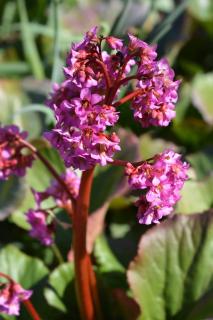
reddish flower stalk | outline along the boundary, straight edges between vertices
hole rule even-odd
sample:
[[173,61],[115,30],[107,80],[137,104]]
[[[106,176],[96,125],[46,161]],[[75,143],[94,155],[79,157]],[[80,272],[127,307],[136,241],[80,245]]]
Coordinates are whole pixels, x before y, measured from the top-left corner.
[[94,169],[83,171],[82,175],[80,187],[79,194],[77,201],[76,209],[73,216],[73,227],[74,233],[73,238],[74,254],[74,258],[76,277],[76,288],[79,305],[82,319],[89,320],[94,320],[96,319],[94,306],[91,289],[90,280],[90,273],[91,269],[89,267],[90,259],[86,250],[86,233],[88,213],[89,208],[91,188],[93,179],[93,173]]
[[107,89],[110,89],[112,85],[110,77],[105,65],[103,61],[96,59],[95,62],[101,66],[105,79],[106,83]]
[[55,169],[47,159],[31,144],[28,142],[24,140],[21,140],[22,144],[28,148],[45,166],[52,175],[59,183],[64,189],[65,191],[71,199],[73,203],[74,204],[75,204],[75,200],[67,185],[57,172]]
[[100,302],[98,291],[97,284],[96,276],[93,269],[91,260],[89,256],[87,257],[89,258],[88,265],[90,280],[90,284],[93,298],[96,314],[97,319],[101,320],[103,319]]
[[142,90],[140,89],[138,89],[130,93],[124,97],[120,99],[120,100],[115,103],[114,104],[115,107],[117,107],[125,103],[130,100],[131,100],[137,96],[142,93]]
[[37,312],[35,308],[31,302],[30,300],[27,300],[23,301],[23,303],[26,309],[30,315],[33,320],[41,320],[41,318]]

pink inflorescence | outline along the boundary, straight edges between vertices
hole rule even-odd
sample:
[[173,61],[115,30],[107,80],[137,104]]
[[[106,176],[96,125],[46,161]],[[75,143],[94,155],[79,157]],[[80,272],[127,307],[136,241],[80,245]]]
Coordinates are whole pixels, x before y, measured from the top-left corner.
[[28,300],[32,294],[32,291],[28,290],[24,290],[20,285],[11,281],[12,282],[6,283],[0,283],[0,313],[4,313],[8,315],[19,315],[20,311],[20,303],[25,300]]
[[173,81],[174,77],[174,71],[170,67],[166,59],[160,59],[162,60],[153,63],[149,71],[146,75],[142,77],[143,79],[138,81],[137,87],[141,89],[141,93],[133,100],[132,107],[134,114],[134,118],[141,123],[142,127],[147,127],[151,125],[156,126],[168,126],[171,120],[175,117],[176,113],[174,109],[178,98],[177,91],[180,81]]
[[[47,246],[51,245],[54,241],[55,223],[49,213],[50,210],[46,209],[42,209],[42,202],[46,200],[50,197],[52,197],[56,203],[57,207],[66,208],[71,207],[71,200],[67,193],[58,181],[53,180],[50,186],[45,191],[41,192],[33,191],[34,196],[36,204],[36,209],[30,209],[26,214],[27,220],[31,227],[30,234],[32,237],[36,238],[43,244]],[[71,170],[67,169],[66,172],[61,175],[61,177],[68,187],[71,195],[75,199],[77,198],[79,189],[80,181],[79,177]]]
[[[129,40],[126,46],[121,39],[109,36],[105,38],[97,35],[97,27],[89,31],[81,42],[72,46],[67,58],[67,63],[64,69],[65,79],[60,85],[56,84],[48,101],[48,105],[54,112],[56,120],[56,127],[51,131],[46,133],[46,137],[59,151],[67,166],[86,170],[97,164],[105,165],[113,161],[114,153],[120,149],[118,136],[113,132],[107,134],[106,129],[115,125],[120,117],[115,104],[120,92],[120,87],[128,84],[129,80],[136,79],[136,88],[138,92],[131,103],[135,118],[143,126],[153,125],[158,126],[166,126],[175,115],[174,104],[177,99],[177,92],[179,81],[173,81],[174,73],[165,59],[157,61],[156,46],[151,46],[134,36],[129,34]],[[102,50],[102,43],[104,39],[111,49],[111,53]],[[136,71],[135,76],[131,73],[133,66]]]
[[8,177],[12,175],[23,176],[25,173],[27,167],[31,167],[33,159],[33,155],[24,155],[22,151],[24,146],[21,140],[25,140],[27,137],[27,132],[21,132],[17,126],[13,125],[9,125],[7,126],[0,126],[0,179],[4,180],[8,179]]
[[188,179],[187,172],[189,165],[185,162],[180,161],[181,155],[171,150],[165,150],[164,152],[155,156],[152,164],[145,162],[141,165],[135,168],[132,164],[128,163],[126,167],[126,172],[130,186],[134,189],[145,189],[145,193],[141,195],[136,204],[138,208],[138,219],[141,224],[145,224],[158,223],[161,218],[171,213],[173,209],[173,207],[180,198],[180,191],[184,183]]
[[55,229],[55,225],[53,221],[49,222],[48,223],[49,214],[46,210],[38,209],[31,209],[26,213],[27,221],[31,227],[31,229],[29,233],[31,237],[38,239],[43,245],[47,246],[52,245],[54,241],[53,238],[54,233]]

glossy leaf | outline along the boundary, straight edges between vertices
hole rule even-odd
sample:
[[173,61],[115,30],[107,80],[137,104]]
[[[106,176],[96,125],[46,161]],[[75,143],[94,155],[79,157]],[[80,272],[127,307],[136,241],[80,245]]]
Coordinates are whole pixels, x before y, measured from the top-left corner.
[[16,281],[22,285],[26,289],[30,288],[33,286],[48,274],[48,270],[41,260],[29,256],[23,253],[13,245],[9,245],[0,251],[0,271],[10,276]]
[[[130,265],[128,272],[128,280],[134,297],[140,306],[142,313],[139,319],[144,320],[158,320],[173,319],[177,320],[186,319],[197,304],[199,300],[208,292],[213,291],[213,219],[212,210],[207,213],[191,216],[176,216],[154,227],[141,238],[137,255]],[[213,315],[213,309],[211,305],[211,315]],[[202,316],[198,319],[204,319]]]
[[49,305],[59,310],[64,313],[71,312],[72,315],[75,314],[75,319],[79,319],[78,311],[76,305],[76,299],[74,289],[74,265],[70,262],[62,264],[58,267],[50,274],[48,282],[51,288],[45,288],[45,297]]

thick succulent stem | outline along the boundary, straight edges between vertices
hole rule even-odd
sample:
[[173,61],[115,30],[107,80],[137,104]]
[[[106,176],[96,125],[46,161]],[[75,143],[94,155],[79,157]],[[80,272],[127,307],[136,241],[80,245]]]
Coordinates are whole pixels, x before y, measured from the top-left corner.
[[74,252],[75,274],[77,296],[81,314],[82,320],[95,320],[99,318],[96,314],[97,307],[96,306],[97,299],[94,302],[94,297],[97,298],[97,293],[97,288],[94,288],[95,282],[90,283],[92,278],[94,281],[94,276],[90,258],[87,252],[86,247],[86,238],[87,222],[90,199],[91,188],[93,179],[93,173],[94,169],[90,169],[83,172],[81,180],[80,188],[76,206],[73,217],[73,234],[74,232],[73,240]]

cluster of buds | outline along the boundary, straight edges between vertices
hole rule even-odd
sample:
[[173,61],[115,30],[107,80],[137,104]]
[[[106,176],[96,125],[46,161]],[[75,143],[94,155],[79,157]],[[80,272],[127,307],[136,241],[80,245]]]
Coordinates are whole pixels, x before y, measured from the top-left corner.
[[[50,214],[53,210],[52,208],[46,209],[42,209],[42,202],[46,200],[51,197],[55,200],[56,207],[65,208],[71,208],[71,200],[67,193],[58,181],[53,180],[50,186],[45,191],[41,192],[33,191],[34,196],[36,204],[36,209],[30,209],[26,214],[27,222],[31,225],[30,236],[31,236],[39,240],[43,245],[48,246],[53,244],[54,239],[55,226],[55,222],[53,218]],[[78,195],[80,180],[76,174],[72,171],[67,169],[65,173],[61,175],[61,177],[68,187],[71,195],[73,199],[76,199]]]
[[23,153],[24,146],[22,141],[27,138],[27,132],[21,132],[17,126],[13,125],[8,126],[0,127],[0,179],[4,180],[8,179],[8,177],[12,175],[23,176],[25,173],[27,167],[31,167],[33,159],[33,155],[27,155]]
[[4,313],[8,315],[19,315],[20,311],[20,303],[25,300],[28,300],[32,294],[32,290],[25,290],[17,283],[13,281],[10,277],[0,273],[0,275],[10,281],[6,283],[4,283],[0,282],[0,313]]
[[158,223],[161,218],[171,213],[173,209],[173,207],[180,198],[180,191],[184,183],[188,179],[187,172],[189,167],[188,163],[180,161],[181,155],[171,150],[166,150],[162,153],[157,155],[152,159],[153,163],[145,162],[136,167],[129,163],[126,166],[126,172],[130,186],[134,189],[146,190],[146,194],[142,194],[136,204],[138,207],[138,218],[140,223],[145,224]]

